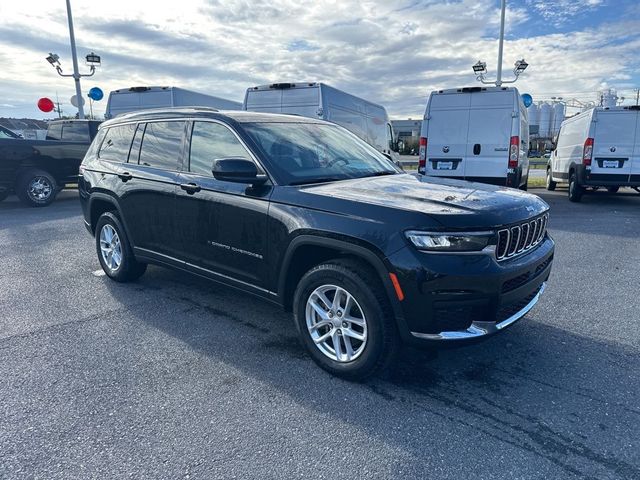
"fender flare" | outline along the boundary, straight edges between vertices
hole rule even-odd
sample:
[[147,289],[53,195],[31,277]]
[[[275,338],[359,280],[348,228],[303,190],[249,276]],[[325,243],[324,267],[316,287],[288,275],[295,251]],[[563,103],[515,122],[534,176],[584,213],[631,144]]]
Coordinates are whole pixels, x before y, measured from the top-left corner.
[[393,285],[389,276],[391,270],[385,263],[383,259],[371,249],[348,241],[339,239],[305,234],[303,234],[294,238],[290,243],[280,265],[277,289],[279,300],[284,306],[285,302],[284,294],[286,290],[287,274],[296,250],[302,246],[313,245],[330,248],[341,251],[360,258],[372,266],[377,273],[385,289],[395,316],[398,322],[404,323],[402,309],[397,298]]

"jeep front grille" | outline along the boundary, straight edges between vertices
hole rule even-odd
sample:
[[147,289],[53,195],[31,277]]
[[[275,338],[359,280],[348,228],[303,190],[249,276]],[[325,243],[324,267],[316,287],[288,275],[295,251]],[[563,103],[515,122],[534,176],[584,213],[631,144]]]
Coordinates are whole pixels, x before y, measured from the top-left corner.
[[508,228],[498,230],[498,240],[496,248],[496,258],[499,260],[504,260],[516,257],[529,251],[541,242],[545,237],[548,220],[548,212],[534,219]]

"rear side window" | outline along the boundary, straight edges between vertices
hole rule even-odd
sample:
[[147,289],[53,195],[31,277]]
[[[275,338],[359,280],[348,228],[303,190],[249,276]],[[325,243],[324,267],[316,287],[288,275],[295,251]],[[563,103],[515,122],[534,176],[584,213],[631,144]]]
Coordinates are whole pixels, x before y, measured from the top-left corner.
[[76,123],[62,124],[62,131],[61,136],[62,140],[67,141],[88,142],[90,139],[89,130],[89,126],[87,122],[80,122]]
[[169,122],[155,122],[147,123],[143,136],[139,159],[139,164],[156,168],[160,168],[170,170],[177,170],[182,147],[183,134],[185,129],[185,122],[179,121],[171,121]]
[[135,128],[135,124],[127,124],[125,125],[120,125],[109,128],[105,135],[104,140],[101,145],[98,155],[99,158],[103,160],[126,163]]
[[211,176],[212,172],[213,160],[223,158],[237,157],[252,160],[249,153],[229,128],[217,123],[205,122],[195,122],[192,133],[190,155],[190,171],[198,174]]

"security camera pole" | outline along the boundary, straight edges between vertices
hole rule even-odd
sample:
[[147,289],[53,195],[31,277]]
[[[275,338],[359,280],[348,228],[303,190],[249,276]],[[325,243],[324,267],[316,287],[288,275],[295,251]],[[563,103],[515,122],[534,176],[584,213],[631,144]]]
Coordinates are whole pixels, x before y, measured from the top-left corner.
[[478,81],[484,84],[493,84],[499,87],[504,83],[513,83],[517,80],[519,76],[528,66],[524,59],[516,61],[513,72],[515,76],[514,80],[504,81],[502,79],[503,47],[504,41],[505,18],[506,10],[506,0],[501,0],[501,16],[498,55],[497,75],[495,81],[490,81],[486,80],[485,75],[487,73],[486,62],[479,61],[472,67]]
[[80,82],[80,78],[94,75],[97,66],[100,66],[100,57],[92,52],[86,56],[87,63],[90,67],[90,74],[80,74],[78,70],[78,65],[75,38],[70,0],[66,0],[71,48],[73,68],[73,74],[64,74],[59,61],[59,56],[51,52],[46,59],[56,70],[60,76],[67,77],[73,77],[75,82],[78,113],[79,119],[84,119],[83,100]]

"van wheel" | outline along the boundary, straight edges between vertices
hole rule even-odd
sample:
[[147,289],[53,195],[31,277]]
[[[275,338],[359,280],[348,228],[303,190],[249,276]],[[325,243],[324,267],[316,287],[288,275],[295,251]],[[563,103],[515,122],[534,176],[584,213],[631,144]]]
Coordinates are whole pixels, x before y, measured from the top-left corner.
[[549,191],[554,191],[556,188],[557,184],[554,180],[553,182],[552,176],[551,169],[547,167],[546,176],[546,189]]
[[35,169],[30,169],[22,173],[18,178],[15,188],[16,194],[21,201],[28,206],[37,207],[42,207],[50,205],[54,201],[59,189],[56,181],[49,173],[43,170]]
[[96,248],[99,261],[104,272],[112,279],[119,282],[129,282],[137,279],[145,273],[147,265],[136,261],[124,230],[120,221],[114,213],[110,212],[105,212],[100,217],[97,223],[95,232]]
[[0,202],[4,201],[9,195],[9,191],[7,190],[3,191],[0,191]]
[[585,188],[577,184],[577,178],[575,172],[570,173],[569,188],[568,192],[569,200],[573,202],[580,202]]
[[607,187],[607,191],[610,193],[614,194],[618,192],[619,190],[619,186],[615,186],[611,187]]
[[351,260],[334,260],[314,267],[303,276],[295,290],[293,310],[295,322],[301,342],[315,362],[326,371],[349,380],[358,381],[385,370],[393,363],[398,350],[399,338],[390,305],[381,282],[376,281],[377,273],[364,264]]

